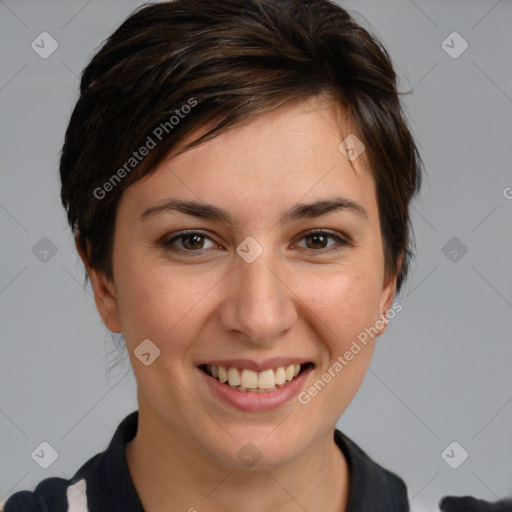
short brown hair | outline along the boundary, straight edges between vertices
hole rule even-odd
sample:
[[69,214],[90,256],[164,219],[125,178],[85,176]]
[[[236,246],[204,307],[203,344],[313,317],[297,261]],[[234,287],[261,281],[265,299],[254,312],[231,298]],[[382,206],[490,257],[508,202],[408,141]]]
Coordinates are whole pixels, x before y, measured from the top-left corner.
[[[328,0],[177,0],[142,6],[129,16],[106,41],[83,71],[79,97],[68,126],[60,162],[61,197],[78,244],[86,254],[90,242],[89,265],[113,279],[112,254],[114,229],[117,207],[124,189],[151,171],[188,134],[199,127],[212,125],[211,129],[186,146],[186,150],[229,129],[242,121],[280,106],[291,100],[328,95],[344,107],[366,148],[365,158],[375,179],[382,234],[386,276],[397,276],[397,291],[406,278],[411,251],[409,203],[420,187],[422,162],[399,101],[397,77],[388,54],[382,44],[339,6]],[[133,153],[156,138],[155,133],[162,136],[140,161]]]

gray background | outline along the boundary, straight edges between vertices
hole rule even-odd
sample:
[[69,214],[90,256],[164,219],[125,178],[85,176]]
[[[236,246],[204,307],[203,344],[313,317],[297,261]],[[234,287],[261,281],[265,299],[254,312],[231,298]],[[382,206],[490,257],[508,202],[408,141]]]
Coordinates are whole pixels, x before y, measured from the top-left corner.
[[[425,162],[427,175],[421,197],[414,203],[413,216],[418,255],[412,274],[398,299],[404,307],[378,342],[375,356],[360,392],[338,424],[375,459],[402,476],[407,483],[413,511],[436,510],[440,496],[471,494],[491,501],[512,494],[512,187],[512,57],[512,2],[505,0],[392,0],[341,1],[386,44],[401,77],[401,90],[412,89],[404,101]],[[118,357],[116,346],[97,314],[89,287],[83,291],[83,269],[76,254],[59,197],[58,158],[68,117],[77,98],[78,76],[96,48],[139,2],[134,0],[0,1],[1,75],[1,173],[0,218],[2,244],[0,290],[2,337],[0,415],[1,443],[0,500],[20,489],[32,489],[39,481],[50,476],[70,477],[91,455],[104,450],[121,418],[136,408],[135,383],[127,360],[106,371]],[[51,34],[60,46],[47,60],[40,57],[30,45],[43,30]],[[30,454],[45,440],[58,451],[58,459],[47,469],[40,468]],[[455,440],[470,454],[467,461],[453,470],[440,455]],[[451,58],[440,44],[455,30],[470,44],[459,58]],[[32,248],[46,236],[58,251],[45,255]],[[448,452],[452,463],[460,459],[460,448]],[[462,41],[447,39],[454,52]]]

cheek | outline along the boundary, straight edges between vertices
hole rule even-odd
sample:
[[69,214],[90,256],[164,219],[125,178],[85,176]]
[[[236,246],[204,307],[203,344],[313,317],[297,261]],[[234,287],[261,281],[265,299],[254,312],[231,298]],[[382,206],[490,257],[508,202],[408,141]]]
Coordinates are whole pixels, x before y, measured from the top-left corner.
[[303,287],[302,300],[308,306],[324,327],[327,339],[331,340],[330,344],[333,350],[340,351],[363,330],[374,323],[378,318],[378,310],[380,298],[381,285],[376,274],[362,269],[348,273],[344,272],[339,274],[333,273],[325,278]]
[[[359,389],[370,363],[375,339],[370,336],[371,328],[376,323],[380,294],[380,287],[375,279],[370,279],[364,274],[341,275],[336,279],[326,280],[321,288],[311,287],[306,290],[304,300],[310,308],[315,322],[314,329],[326,349],[320,362],[320,372],[305,390],[306,398],[311,399],[311,405],[325,410],[320,415],[337,420],[345,410]],[[318,415],[311,415],[312,422]],[[317,395],[322,398],[316,400]]]
[[134,263],[130,265],[120,265],[118,285],[118,303],[125,339],[129,346],[135,345],[147,337],[162,349],[171,346],[173,350],[179,350],[188,344],[188,340],[194,337],[201,324],[199,316],[204,309],[209,291],[219,279],[205,273],[201,279],[196,279],[192,276],[186,276],[172,268],[160,266],[138,265]]

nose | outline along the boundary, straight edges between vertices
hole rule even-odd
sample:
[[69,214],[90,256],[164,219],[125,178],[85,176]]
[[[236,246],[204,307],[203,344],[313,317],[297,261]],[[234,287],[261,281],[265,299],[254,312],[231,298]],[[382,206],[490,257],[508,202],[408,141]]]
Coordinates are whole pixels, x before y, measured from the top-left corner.
[[242,260],[235,262],[235,266],[228,275],[226,295],[219,308],[220,318],[224,329],[254,344],[271,344],[288,332],[298,317],[294,302],[294,295],[286,281],[286,277],[264,252],[255,262],[248,263]]

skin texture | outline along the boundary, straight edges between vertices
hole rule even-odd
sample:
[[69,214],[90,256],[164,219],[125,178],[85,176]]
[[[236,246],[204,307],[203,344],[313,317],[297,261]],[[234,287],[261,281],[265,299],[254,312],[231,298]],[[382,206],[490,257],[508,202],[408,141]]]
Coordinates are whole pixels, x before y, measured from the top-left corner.
[[[315,365],[302,390],[307,390],[350,346],[353,340],[392,306],[396,277],[386,278],[374,180],[362,156],[351,163],[337,147],[352,130],[343,109],[331,100],[314,98],[292,102],[238,126],[175,158],[172,154],[151,173],[125,190],[118,207],[113,250],[113,282],[94,269],[89,269],[99,313],[109,330],[123,333],[138,384],[139,428],[135,438],[127,447],[128,466],[141,501],[148,512],[195,509],[213,511],[239,510],[330,511],[346,510],[349,480],[347,463],[333,440],[333,428],[360,386],[374,349],[375,337],[305,406],[295,398],[271,411],[244,412],[220,401],[205,383],[196,365],[214,359],[248,358],[259,362],[274,357],[306,358]],[[233,225],[171,211],[140,220],[141,212],[172,197],[211,204],[227,210],[233,218]],[[341,196],[361,205],[367,216],[340,209],[319,217],[280,222],[284,212],[299,204]],[[161,350],[160,356],[147,367],[134,356],[135,348],[147,337]],[[248,235],[254,238],[264,251],[253,263],[246,263],[235,250]],[[261,459],[248,470],[237,457],[237,451],[250,441],[261,452]],[[197,230],[208,238],[198,239],[183,238],[166,247],[161,242],[182,230]],[[324,229],[349,241],[344,246],[331,238],[317,240],[305,235],[311,230]],[[381,323],[377,337],[386,329]]]

